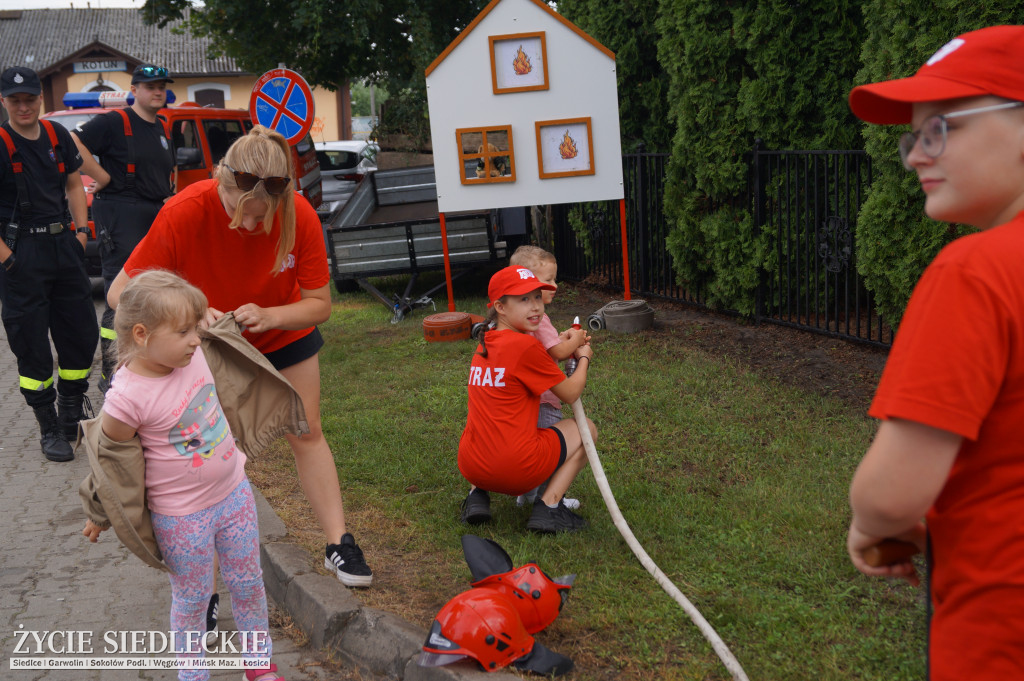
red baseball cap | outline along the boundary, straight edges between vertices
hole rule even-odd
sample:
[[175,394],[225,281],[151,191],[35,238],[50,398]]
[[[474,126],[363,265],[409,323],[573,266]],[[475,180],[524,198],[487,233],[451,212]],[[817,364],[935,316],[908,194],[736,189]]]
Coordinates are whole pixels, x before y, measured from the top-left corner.
[[855,116],[867,122],[881,124],[902,124],[911,122],[913,103],[939,101],[948,99],[992,95],[1016,101],[1024,101],[1024,26],[1003,25],[990,27],[966,33],[952,40],[938,50],[912,77],[854,87],[849,96],[849,104]]
[[530,269],[519,266],[510,266],[496,272],[490,280],[488,288],[489,303],[488,307],[492,306],[493,302],[504,296],[525,294],[538,289],[549,290],[557,290],[556,286],[540,282]]

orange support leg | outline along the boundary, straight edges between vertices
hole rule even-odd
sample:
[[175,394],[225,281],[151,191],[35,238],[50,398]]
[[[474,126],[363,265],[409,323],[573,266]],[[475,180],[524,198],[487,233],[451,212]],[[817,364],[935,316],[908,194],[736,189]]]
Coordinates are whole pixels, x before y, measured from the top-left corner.
[[445,213],[439,212],[445,275],[447,284],[448,308],[448,312],[455,312],[455,308],[449,252],[447,238]]
[[626,217],[626,205],[624,199],[620,199],[619,205],[620,211],[621,236],[622,250],[622,264],[624,280],[624,300],[631,300],[630,281],[627,240]]

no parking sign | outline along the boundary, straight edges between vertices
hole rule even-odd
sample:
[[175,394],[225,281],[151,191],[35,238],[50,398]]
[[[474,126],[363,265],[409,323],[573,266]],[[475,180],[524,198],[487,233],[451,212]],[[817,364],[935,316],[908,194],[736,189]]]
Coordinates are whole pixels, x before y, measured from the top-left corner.
[[288,69],[274,69],[262,75],[254,85],[249,104],[250,116],[254,124],[258,124],[272,129],[284,136],[289,145],[295,145],[307,134],[312,126],[315,114],[314,102],[311,89],[301,75]]

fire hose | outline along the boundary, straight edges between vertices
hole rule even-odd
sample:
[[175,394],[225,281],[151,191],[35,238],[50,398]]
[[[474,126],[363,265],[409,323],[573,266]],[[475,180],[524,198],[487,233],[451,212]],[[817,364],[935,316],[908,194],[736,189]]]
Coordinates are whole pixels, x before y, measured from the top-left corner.
[[634,333],[651,327],[654,316],[654,310],[643,300],[635,299],[626,301],[612,301],[602,307],[588,317],[586,321],[588,328],[595,331],[607,328],[610,331],[621,333]]
[[637,540],[626,522],[615,501],[601,463],[589,428],[581,399],[577,398],[571,406],[595,480],[610,513],[614,524],[634,554],[645,568],[671,597],[680,605],[705,637],[736,681],[748,681],[748,678],[737,660],[723,641],[699,611],[657,566]]

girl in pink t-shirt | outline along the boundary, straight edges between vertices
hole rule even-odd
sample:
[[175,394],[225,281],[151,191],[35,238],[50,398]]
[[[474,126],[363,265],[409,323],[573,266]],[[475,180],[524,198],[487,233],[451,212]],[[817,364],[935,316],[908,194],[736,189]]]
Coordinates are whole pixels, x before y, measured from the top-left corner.
[[[268,611],[259,555],[259,538],[255,502],[244,471],[245,455],[237,446],[218,399],[211,372],[200,347],[198,325],[207,310],[207,299],[199,290],[171,272],[152,270],[134,277],[123,292],[115,317],[119,365],[113,385],[106,395],[101,422],[103,434],[118,442],[128,441],[138,433],[145,459],[145,489],[157,543],[169,569],[172,592],[170,623],[178,658],[202,658],[206,611],[214,572],[214,555],[219,556],[221,574],[229,590],[235,622],[249,644],[241,656],[259,664],[245,672],[249,681],[282,681],[270,661],[272,647],[268,632]],[[178,680],[204,681],[210,677],[207,669],[180,669]],[[95,542],[102,528],[88,520],[83,534]]]

